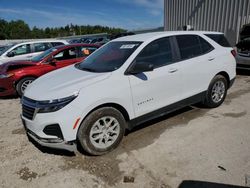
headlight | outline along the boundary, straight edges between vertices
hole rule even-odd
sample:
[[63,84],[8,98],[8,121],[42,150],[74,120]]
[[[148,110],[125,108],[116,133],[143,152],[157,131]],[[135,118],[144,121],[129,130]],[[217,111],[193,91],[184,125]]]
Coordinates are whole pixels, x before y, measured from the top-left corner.
[[8,78],[14,75],[15,74],[10,74],[12,73],[8,74],[0,74],[0,79],[3,78]]
[[74,100],[78,95],[79,94],[74,94],[74,95],[64,98],[48,101],[39,101],[37,105],[38,111],[38,113],[44,113],[53,112],[57,111],[61,109]]

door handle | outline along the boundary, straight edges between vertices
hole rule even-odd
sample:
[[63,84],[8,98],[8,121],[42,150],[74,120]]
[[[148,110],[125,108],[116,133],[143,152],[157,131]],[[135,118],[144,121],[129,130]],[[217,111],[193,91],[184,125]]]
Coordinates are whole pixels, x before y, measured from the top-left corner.
[[177,72],[179,70],[176,68],[170,68],[168,72],[171,73]]
[[207,61],[212,61],[216,58],[213,57],[211,57],[207,59],[209,60]]
[[32,58],[34,56],[30,55],[28,56],[26,57],[28,58]]

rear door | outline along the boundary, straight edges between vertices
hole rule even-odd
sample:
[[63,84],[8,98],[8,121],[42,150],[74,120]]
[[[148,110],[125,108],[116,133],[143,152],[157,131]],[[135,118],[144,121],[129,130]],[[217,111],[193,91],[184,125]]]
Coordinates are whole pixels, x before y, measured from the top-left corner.
[[197,35],[178,35],[174,38],[176,38],[176,43],[178,47],[179,51],[179,58],[181,69],[180,69],[183,81],[184,82],[182,90],[183,98],[187,98],[200,93],[207,90],[208,85],[212,78],[215,71],[213,69],[216,58],[216,55],[213,46],[209,44],[206,40],[201,37]]
[[152,42],[143,49],[139,55],[135,59],[134,63],[146,62],[154,65],[154,70],[150,72],[144,72],[139,74],[133,75],[129,75],[129,79],[131,87],[133,99],[133,105],[135,112],[136,117],[143,115],[147,113],[151,112],[178,101],[181,99],[181,90],[183,86],[180,73],[178,70],[179,66],[175,61],[175,55],[170,36],[165,38],[162,38]]
[[29,53],[29,58],[31,58],[38,55],[47,50],[51,48],[53,46],[48,42],[42,42],[38,43],[35,43],[31,44],[31,49],[32,53],[30,55]]

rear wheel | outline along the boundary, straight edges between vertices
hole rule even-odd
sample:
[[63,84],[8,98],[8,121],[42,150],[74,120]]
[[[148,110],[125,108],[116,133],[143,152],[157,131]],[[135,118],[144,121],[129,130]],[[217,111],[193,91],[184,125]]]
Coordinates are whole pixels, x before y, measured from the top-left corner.
[[26,77],[22,79],[17,83],[16,88],[16,90],[19,96],[22,96],[24,92],[28,86],[29,85],[36,79],[33,77]]
[[220,106],[224,101],[225,98],[227,94],[228,85],[227,81],[225,77],[221,75],[218,75],[214,77],[214,78],[211,82],[207,91],[205,99],[203,103],[206,107],[213,108]]
[[114,149],[118,146],[122,139],[125,131],[126,122],[121,112],[111,107],[103,107],[91,113],[82,123],[78,131],[78,140],[83,149],[87,152],[92,155],[102,155]]

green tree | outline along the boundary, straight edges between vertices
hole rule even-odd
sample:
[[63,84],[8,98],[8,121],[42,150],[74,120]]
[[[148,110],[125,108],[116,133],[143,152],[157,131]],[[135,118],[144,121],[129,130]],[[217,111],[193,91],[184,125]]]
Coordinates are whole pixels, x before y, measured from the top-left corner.
[[16,20],[18,21],[13,21],[9,22],[8,27],[10,34],[9,32],[9,37],[12,39],[26,39],[31,37],[31,32],[29,26],[25,22],[21,20]]
[[7,33],[8,22],[2,19],[0,19],[0,40],[3,40],[8,38],[8,31]]
[[99,33],[105,33],[114,34],[126,31],[120,28],[112,28],[105,26],[97,25],[93,26],[89,25],[77,25],[71,24],[67,25],[64,27],[57,27],[53,28],[47,27],[44,29],[36,27],[36,26],[31,29],[29,27],[25,22],[21,20],[11,21],[9,22],[5,20],[0,18],[0,40],[9,39],[22,39],[35,38],[33,39],[40,38],[52,38],[68,36],[75,35],[94,34]]

